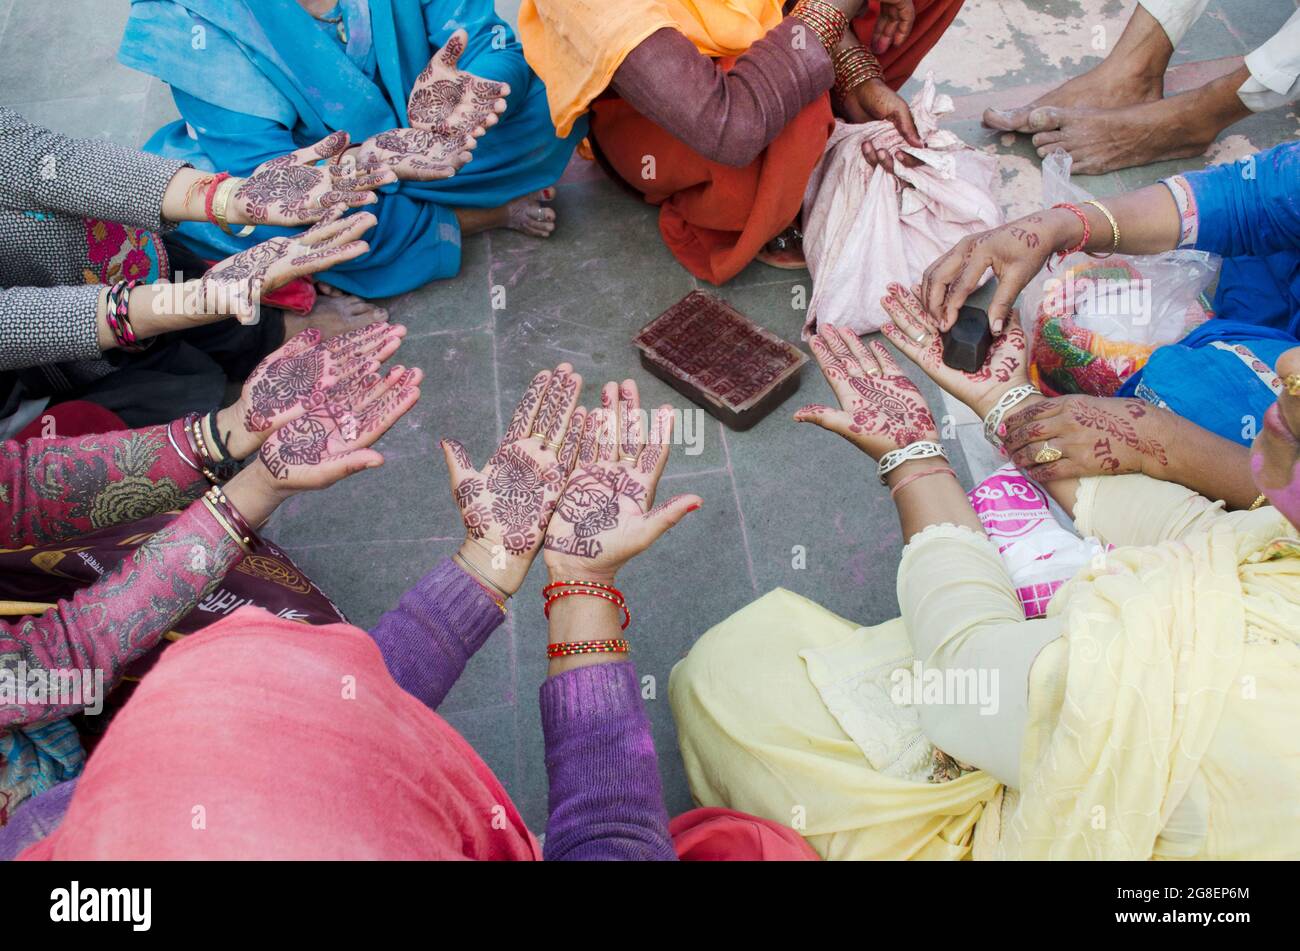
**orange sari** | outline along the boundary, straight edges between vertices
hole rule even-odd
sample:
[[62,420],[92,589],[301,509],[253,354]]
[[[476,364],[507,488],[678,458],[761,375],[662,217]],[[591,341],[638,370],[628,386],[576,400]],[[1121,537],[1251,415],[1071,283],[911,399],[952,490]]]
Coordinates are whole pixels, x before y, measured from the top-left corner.
[[[682,265],[695,276],[719,285],[738,274],[768,242],[796,221],[809,177],[822,154],[834,124],[829,93],[806,106],[754,162],[741,169],[706,159],[612,94],[592,102],[590,135],[609,165],[623,180],[660,208],[660,232],[666,244]],[[906,43],[879,56],[886,82],[897,91],[956,16],[964,0],[915,0],[916,20]],[[866,14],[853,20],[854,31],[864,43],[870,43],[879,5],[873,0]],[[655,156],[654,178],[642,178],[644,156]],[[730,68],[735,58],[720,58],[723,68]]]

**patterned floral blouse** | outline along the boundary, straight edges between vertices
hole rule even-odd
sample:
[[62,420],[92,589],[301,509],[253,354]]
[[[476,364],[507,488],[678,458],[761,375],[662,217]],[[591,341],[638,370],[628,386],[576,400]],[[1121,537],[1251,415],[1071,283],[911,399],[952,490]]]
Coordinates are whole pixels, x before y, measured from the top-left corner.
[[[67,439],[12,441],[0,444],[0,544],[10,547],[49,543],[189,505],[175,521],[136,549],[131,558],[70,599],[62,601],[41,616],[0,623],[0,667],[11,671],[102,670],[105,691],[116,683],[126,666],[151,648],[220,581],[240,556],[240,549],[198,500],[208,483],[180,457],[169,441],[167,425],[149,428]],[[0,703],[0,728],[38,724],[69,716],[81,706],[49,702]]]

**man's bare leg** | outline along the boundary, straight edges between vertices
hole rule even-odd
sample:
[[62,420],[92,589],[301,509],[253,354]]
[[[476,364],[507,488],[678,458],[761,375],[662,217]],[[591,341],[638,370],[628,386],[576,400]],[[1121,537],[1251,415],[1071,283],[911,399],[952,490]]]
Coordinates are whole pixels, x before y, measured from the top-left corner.
[[1072,171],[1081,174],[1097,174],[1163,160],[1191,157],[1203,154],[1221,131],[1251,113],[1236,93],[1250,75],[1245,65],[1196,89],[1158,101],[1109,109],[1041,107],[1031,111],[1026,124],[1040,157],[1061,148],[1073,157]]
[[1100,64],[1023,107],[1008,111],[989,109],[983,113],[983,125],[997,130],[1030,132],[1029,119],[1033,110],[1044,107],[1107,109],[1159,101],[1163,94],[1163,78],[1174,48],[1157,20],[1139,3],[1114,48]]

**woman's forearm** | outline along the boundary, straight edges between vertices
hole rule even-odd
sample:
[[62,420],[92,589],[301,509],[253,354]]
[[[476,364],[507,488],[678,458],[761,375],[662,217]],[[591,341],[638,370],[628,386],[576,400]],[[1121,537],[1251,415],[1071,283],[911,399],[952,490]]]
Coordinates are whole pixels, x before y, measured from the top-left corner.
[[1219,436],[1172,412],[1152,407],[1160,441],[1166,450],[1166,463],[1145,456],[1142,472],[1154,478],[1182,485],[1213,501],[1222,500],[1231,508],[1240,509],[1249,507],[1259,495],[1250,467],[1250,451],[1247,447]]
[[[1120,242],[1116,249],[1112,226],[1101,210],[1090,204],[1075,205],[1089,220],[1090,236],[1084,249],[1096,253],[1105,253],[1114,250],[1127,254],[1146,255],[1172,250],[1178,246],[1181,230],[1179,211],[1168,188],[1161,183],[1131,192],[1103,199],[1102,202],[1115,218],[1120,230]],[[1044,212],[1053,235],[1053,246],[1059,250],[1076,247],[1083,236],[1082,222],[1068,209],[1051,209]]]
[[960,484],[953,475],[935,470],[947,468],[948,464],[940,457],[907,461],[887,474],[886,481],[892,492],[897,508],[904,541],[908,541],[928,527],[939,524],[950,524],[969,528],[982,535],[983,527]]
[[[154,534],[115,570],[42,615],[0,626],[0,657],[26,661],[30,669],[39,668],[48,671],[87,670],[102,674],[105,691],[117,683],[126,667],[147,652],[212,590],[241,555],[240,549],[202,503],[197,501],[165,528]],[[72,715],[94,699],[83,695],[68,702],[51,701],[0,706],[0,726],[28,725]]]
[[627,56],[613,77],[611,88],[633,107],[706,158],[731,166],[747,166],[810,103],[827,91],[835,79],[827,50],[809,33],[804,44],[793,42],[794,31],[802,26],[793,18],[789,18],[742,54],[730,70],[724,70],[677,30],[663,28],[650,36]]
[[[230,315],[209,310],[204,300],[199,279],[181,283],[162,282],[137,286],[129,291],[128,319],[137,339],[144,341],[166,333],[189,329],[226,319]],[[116,348],[120,345],[108,321],[107,306],[108,288],[100,292],[97,329],[99,346],[104,351]]]

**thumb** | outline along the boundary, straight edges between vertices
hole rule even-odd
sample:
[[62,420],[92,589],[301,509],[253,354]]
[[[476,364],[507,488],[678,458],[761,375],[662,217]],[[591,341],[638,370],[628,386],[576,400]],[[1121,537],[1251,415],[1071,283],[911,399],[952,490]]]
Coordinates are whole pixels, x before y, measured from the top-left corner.
[[328,480],[321,487],[323,488],[363,471],[380,467],[385,462],[382,454],[372,449],[358,449],[327,457],[318,469]]
[[346,152],[350,144],[350,137],[347,131],[337,131],[332,133],[313,145],[297,150],[292,154],[296,164],[313,165],[322,159],[332,159]]
[[440,443],[448,469],[450,483],[454,496],[459,485],[468,478],[479,478],[479,473],[474,467],[467,451],[459,441],[452,439],[444,439]]
[[675,496],[669,500],[655,507],[640,517],[641,519],[640,534],[644,537],[646,547],[652,544],[690,512],[702,507],[702,500],[698,495],[684,494]]
[[437,55],[440,62],[448,68],[453,70],[457,69],[458,60],[465,50],[467,43],[467,32],[463,29],[458,29],[448,39]]
[[829,431],[848,438],[849,428],[852,418],[848,413],[820,404],[812,404],[802,408],[795,413],[794,418],[796,422],[811,423]]

